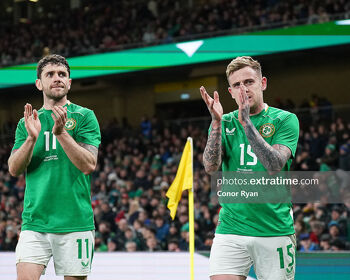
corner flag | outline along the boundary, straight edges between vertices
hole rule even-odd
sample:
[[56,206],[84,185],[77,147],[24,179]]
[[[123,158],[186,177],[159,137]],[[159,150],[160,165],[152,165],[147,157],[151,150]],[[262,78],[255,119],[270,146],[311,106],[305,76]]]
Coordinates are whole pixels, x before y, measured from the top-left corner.
[[180,162],[176,176],[173,182],[167,191],[166,195],[169,199],[167,206],[170,210],[170,214],[173,220],[174,220],[176,213],[178,204],[181,198],[183,190],[192,189],[193,185],[193,176],[192,153],[192,139],[189,137],[185,146]]
[[188,137],[179,165],[175,178],[173,182],[165,195],[169,198],[168,205],[167,205],[170,210],[170,214],[173,220],[174,220],[179,202],[181,198],[183,190],[188,190],[189,216],[189,240],[190,262],[190,280],[194,280],[194,251],[195,247],[194,228],[194,208],[193,185],[193,149],[192,138]]

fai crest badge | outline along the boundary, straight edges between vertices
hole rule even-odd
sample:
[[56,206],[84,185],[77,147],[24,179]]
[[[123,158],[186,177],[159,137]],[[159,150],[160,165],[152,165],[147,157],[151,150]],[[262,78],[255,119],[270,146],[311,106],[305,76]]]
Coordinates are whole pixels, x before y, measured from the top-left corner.
[[259,132],[264,138],[268,138],[272,136],[274,134],[275,130],[275,129],[274,125],[270,123],[265,123],[267,124],[264,124],[260,127]]
[[65,129],[68,130],[73,130],[75,128],[76,124],[76,120],[72,118],[69,118],[65,124]]

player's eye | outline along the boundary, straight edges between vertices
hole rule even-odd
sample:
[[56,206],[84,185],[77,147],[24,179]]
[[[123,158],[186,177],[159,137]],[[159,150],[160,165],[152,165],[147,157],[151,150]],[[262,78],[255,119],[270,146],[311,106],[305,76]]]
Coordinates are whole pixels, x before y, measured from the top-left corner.
[[245,83],[245,85],[252,85],[254,82],[254,80],[246,80]]
[[232,86],[235,88],[239,88],[240,87],[240,83],[236,83]]

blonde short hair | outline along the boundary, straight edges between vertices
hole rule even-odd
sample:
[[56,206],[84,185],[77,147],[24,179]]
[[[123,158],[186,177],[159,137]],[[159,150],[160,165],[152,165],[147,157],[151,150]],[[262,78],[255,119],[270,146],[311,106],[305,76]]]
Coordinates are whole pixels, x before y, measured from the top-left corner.
[[249,56],[244,56],[240,57],[237,57],[234,59],[228,64],[226,72],[227,78],[228,79],[231,74],[243,68],[248,66],[255,70],[261,77],[262,75],[262,71],[260,63]]

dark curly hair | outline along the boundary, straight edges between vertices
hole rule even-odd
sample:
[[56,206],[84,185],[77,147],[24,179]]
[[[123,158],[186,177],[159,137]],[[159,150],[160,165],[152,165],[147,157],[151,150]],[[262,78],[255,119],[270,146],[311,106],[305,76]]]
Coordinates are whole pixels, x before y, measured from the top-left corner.
[[51,54],[53,55],[48,55],[44,57],[38,62],[37,69],[37,78],[40,79],[44,67],[49,64],[60,65],[62,65],[66,67],[70,78],[70,68],[68,63],[66,59],[62,56],[55,54]]

